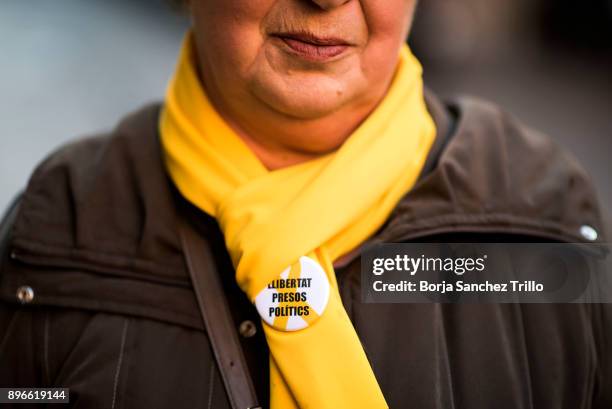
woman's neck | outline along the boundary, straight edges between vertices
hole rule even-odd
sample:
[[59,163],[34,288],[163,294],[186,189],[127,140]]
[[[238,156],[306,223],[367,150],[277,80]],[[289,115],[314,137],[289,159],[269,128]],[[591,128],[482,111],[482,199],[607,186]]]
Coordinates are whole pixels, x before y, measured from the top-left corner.
[[211,102],[220,115],[253,152],[267,169],[274,170],[305,162],[333,152],[339,148],[371,113],[376,107],[387,91],[387,87],[381,87],[376,93],[356,99],[349,105],[323,115],[303,118],[292,117],[274,109],[252,95],[230,95],[218,89],[214,81],[204,81],[205,75],[199,74],[200,78]]
[[311,120],[293,119],[275,120],[271,118],[267,119],[247,118],[242,122],[233,121],[229,115],[223,117],[268,170],[273,170],[294,165],[311,160],[335,151],[344,143],[369,114],[374,107],[362,112],[340,112],[321,118]]

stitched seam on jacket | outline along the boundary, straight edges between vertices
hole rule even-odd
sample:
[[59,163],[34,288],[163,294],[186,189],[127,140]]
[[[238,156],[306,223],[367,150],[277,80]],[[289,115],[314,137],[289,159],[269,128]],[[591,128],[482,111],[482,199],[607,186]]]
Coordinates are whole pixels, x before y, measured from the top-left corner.
[[49,311],[45,311],[44,317],[44,330],[43,351],[44,373],[45,381],[50,385],[52,381],[50,376],[49,363]]
[[[393,236],[397,231],[414,232],[425,231],[433,229],[451,229],[457,227],[483,227],[487,229],[498,229],[502,232],[512,232],[513,230],[528,229],[541,232],[541,234],[561,232],[562,234],[579,242],[584,242],[583,238],[579,237],[577,233],[572,233],[568,227],[552,221],[527,218],[506,213],[485,213],[481,214],[452,214],[433,216],[415,221],[406,222],[406,218],[415,217],[412,215],[399,216],[393,226],[389,226],[387,230],[379,234],[376,238],[383,238],[389,236]],[[401,225],[405,223],[408,225]]]
[[[135,306],[126,302],[118,303],[110,301],[98,302],[92,299],[69,296],[56,296],[42,295],[35,301],[35,305],[58,306],[82,309],[98,312],[102,311],[116,313],[125,315],[127,314],[156,320],[161,322],[180,325],[192,329],[200,331],[204,329],[201,317],[199,316],[187,314],[172,310],[169,311],[174,315],[170,316],[164,309],[147,306]],[[3,292],[0,286],[0,301],[4,301],[10,303],[15,303],[14,299],[15,297],[12,292]],[[151,310],[153,314],[149,313]]]
[[[171,264],[127,254],[107,252],[102,250],[82,249],[54,244],[28,237],[15,237],[12,241],[12,246],[25,249],[24,250],[44,253],[40,255],[56,258],[82,259],[86,262],[93,262],[112,265],[118,268],[128,267],[146,271],[162,272],[169,269],[174,270],[184,270],[184,266],[180,264]],[[177,253],[177,258],[181,255]]]
[[123,326],[121,342],[119,356],[115,373],[114,377],[113,390],[113,396],[112,400],[111,409],[115,409],[116,402],[117,398],[118,382],[122,364],[124,353],[127,332],[129,321],[128,319],[125,319],[124,326]]
[[393,226],[400,226],[403,222],[409,226],[422,227],[429,227],[439,225],[441,227],[449,222],[470,223],[470,222],[477,223],[500,222],[511,225],[525,225],[543,228],[552,228],[562,230],[566,230],[567,226],[556,221],[522,216],[510,213],[499,212],[489,213],[484,212],[482,213],[453,213],[441,214],[428,217],[421,217],[416,220],[409,220],[414,218],[414,214],[400,214],[393,222]]
[[212,408],[213,397],[214,385],[214,379],[215,371],[214,373],[215,366],[214,359],[211,363],[210,372],[209,390],[208,403],[208,409]]

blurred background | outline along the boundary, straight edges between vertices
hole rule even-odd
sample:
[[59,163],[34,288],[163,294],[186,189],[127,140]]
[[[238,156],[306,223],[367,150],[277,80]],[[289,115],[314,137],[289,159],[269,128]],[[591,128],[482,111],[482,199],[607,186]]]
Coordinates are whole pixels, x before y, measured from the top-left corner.
[[[162,99],[168,79],[172,72],[182,35],[188,24],[186,17],[170,9],[163,0],[1,0],[0,5],[0,92],[0,209],[4,209],[16,192],[23,188],[34,166],[50,151],[66,141],[113,127],[121,116],[149,101]],[[429,87],[445,98],[465,93],[493,100],[527,124],[551,135],[572,151],[594,178],[605,210],[612,206],[612,0],[421,0],[410,42],[425,67],[425,80]]]

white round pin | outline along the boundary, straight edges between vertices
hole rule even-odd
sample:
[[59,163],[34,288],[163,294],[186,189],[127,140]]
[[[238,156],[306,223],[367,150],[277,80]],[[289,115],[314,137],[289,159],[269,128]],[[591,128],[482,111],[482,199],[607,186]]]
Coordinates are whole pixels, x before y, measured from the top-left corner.
[[297,331],[312,325],[324,312],[329,300],[330,292],[330,285],[326,273],[318,262],[307,256],[303,256],[293,265],[288,267],[279,274],[279,278],[273,280],[255,297],[255,306],[261,317],[265,323],[279,330],[286,331]]
[[597,240],[598,236],[598,232],[591,226],[587,225],[583,225],[580,229],[580,233],[585,240],[593,241]]

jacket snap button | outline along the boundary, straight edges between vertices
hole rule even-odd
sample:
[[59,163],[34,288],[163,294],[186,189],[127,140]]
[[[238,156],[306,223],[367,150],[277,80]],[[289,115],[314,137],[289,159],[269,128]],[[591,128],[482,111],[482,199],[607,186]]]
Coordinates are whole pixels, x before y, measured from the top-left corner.
[[241,323],[239,327],[239,332],[242,337],[247,338],[253,337],[256,334],[257,330],[256,326],[254,322],[250,320],[246,320]]
[[586,240],[593,241],[597,240],[598,236],[598,232],[592,227],[588,225],[582,225],[580,229],[580,233]]
[[34,293],[33,289],[29,286],[22,286],[17,289],[17,291],[16,295],[21,304],[27,304],[33,301],[34,297]]

